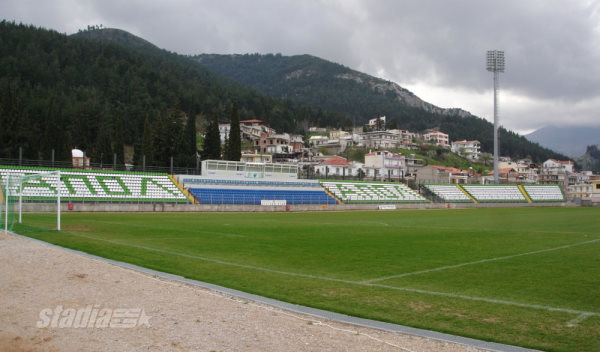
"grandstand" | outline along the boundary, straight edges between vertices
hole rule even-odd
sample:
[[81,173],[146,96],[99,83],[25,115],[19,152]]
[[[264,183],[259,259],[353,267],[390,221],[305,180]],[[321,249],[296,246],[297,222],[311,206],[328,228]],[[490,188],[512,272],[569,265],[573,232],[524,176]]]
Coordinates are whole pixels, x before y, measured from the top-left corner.
[[[320,189],[314,190],[271,189],[249,188],[191,188],[190,191],[201,204],[252,204],[259,205],[263,204],[270,205],[311,204],[338,204],[336,200]],[[264,202],[267,201],[286,201],[281,203],[273,202]]]
[[363,182],[349,182],[327,181],[322,181],[321,185],[344,203],[417,203],[426,202],[428,201],[416,192],[405,185],[400,183],[385,183]]
[[566,201],[565,195],[559,185],[524,185],[523,188],[528,195],[532,202],[562,202]]
[[178,177],[179,181],[196,199],[200,204],[238,204],[269,205],[316,204],[338,204],[338,201],[326,193],[320,186],[319,182],[315,180],[297,180],[298,166],[293,164],[249,163],[244,163],[232,161],[206,160],[202,164],[202,176],[196,176],[182,175]]
[[[186,203],[190,200],[167,174],[151,173],[67,169],[60,169],[62,183],[58,184],[55,176],[44,177],[26,182],[22,185],[22,195],[24,200],[35,201],[43,201],[56,200],[59,189],[61,197],[68,201],[115,202],[142,202],[165,203]],[[18,177],[30,174],[58,171],[55,169],[8,166],[0,166],[0,177],[3,181],[7,176]],[[14,184],[11,194],[19,194],[19,187]]]
[[507,202],[516,203],[527,202],[527,200],[517,185],[462,185],[462,188],[467,192],[475,199],[479,202]]
[[469,203],[473,203],[472,199],[467,196],[463,191],[454,184],[428,184],[423,186],[445,202],[451,203],[462,202]]
[[534,203],[549,202],[564,202],[566,199],[562,190],[559,185],[537,185],[533,184],[520,186],[521,185],[483,185],[427,184],[424,187],[445,202],[451,203],[464,202],[506,202],[521,203],[530,200]]
[[[208,160],[203,162],[203,175],[178,175],[178,182],[167,174],[94,170],[36,168],[32,167],[0,166],[0,179],[4,180],[6,176],[17,177],[54,171],[61,171],[61,181],[59,186],[56,176],[50,175],[30,180],[22,184],[22,196],[25,201],[56,201],[58,189],[64,201],[85,202],[163,203],[233,204],[267,205],[362,203],[419,203],[428,202],[425,198],[403,184],[353,181],[303,180],[297,178],[298,165],[281,165]],[[480,185],[431,184],[423,186],[442,201],[449,203],[488,203],[493,202],[522,203],[565,202],[565,196],[559,185]],[[15,183],[9,193],[17,195],[21,192]]]

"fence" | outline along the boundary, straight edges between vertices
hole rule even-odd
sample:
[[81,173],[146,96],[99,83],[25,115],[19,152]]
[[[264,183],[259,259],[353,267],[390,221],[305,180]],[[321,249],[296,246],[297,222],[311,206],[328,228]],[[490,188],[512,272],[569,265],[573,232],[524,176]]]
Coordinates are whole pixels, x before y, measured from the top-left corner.
[[[96,170],[123,171],[148,172],[158,173],[177,174],[200,175],[200,167],[196,168],[182,167],[172,166],[174,167],[147,166],[128,164],[89,163],[89,165],[86,165],[85,169]],[[37,167],[54,168],[74,169],[72,162],[44,160],[20,159],[14,159],[0,158],[0,165]],[[82,167],[77,168],[82,170]]]

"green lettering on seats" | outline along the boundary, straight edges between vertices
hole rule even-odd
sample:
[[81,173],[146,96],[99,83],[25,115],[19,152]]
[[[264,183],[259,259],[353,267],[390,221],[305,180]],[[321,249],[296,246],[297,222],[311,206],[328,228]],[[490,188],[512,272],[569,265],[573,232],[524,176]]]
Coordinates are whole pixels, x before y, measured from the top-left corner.
[[73,179],[80,179],[84,183],[91,194],[96,195],[97,195],[97,192],[92,185],[89,180],[87,176],[88,175],[78,175],[68,174],[64,174],[60,176],[62,180],[68,190],[70,194],[76,194],[77,192],[74,188],[70,180]]
[[47,188],[53,192],[53,193],[57,193],[57,192],[56,188],[41,178],[36,181],[28,181],[22,184],[22,188],[24,191],[24,189],[29,187],[34,188]]
[[336,188],[337,187],[341,194],[343,198],[347,198],[348,195],[352,194],[356,194],[356,192],[349,188],[351,187],[351,186],[343,184],[335,184]]
[[384,185],[372,185],[371,190],[381,196],[385,197],[389,199],[396,199],[400,198],[399,196],[394,194],[387,189]]
[[154,184],[160,188],[166,191],[174,196],[177,196],[177,194],[171,190],[170,190],[153,179],[148,177],[144,177],[146,178],[142,178],[141,185],[141,195],[144,196],[147,194],[147,188],[148,182],[150,182]]
[[[131,195],[131,191],[128,188],[119,177],[113,176],[104,176],[99,175],[95,176],[98,182],[107,195]],[[113,180],[117,182],[121,188],[123,190],[119,191],[116,191],[112,190],[106,185],[105,180]]]

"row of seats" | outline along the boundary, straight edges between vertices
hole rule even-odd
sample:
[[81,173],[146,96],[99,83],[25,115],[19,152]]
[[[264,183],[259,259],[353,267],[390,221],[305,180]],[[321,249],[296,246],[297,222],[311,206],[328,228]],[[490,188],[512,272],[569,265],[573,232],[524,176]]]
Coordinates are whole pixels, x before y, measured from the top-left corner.
[[465,193],[454,184],[444,185],[436,185],[430,184],[432,185],[425,185],[423,186],[436,195],[440,198],[447,202],[473,202]]
[[317,191],[310,191],[300,190],[296,191],[286,190],[242,189],[196,188],[190,188],[189,190],[200,203],[205,204],[251,204],[260,205],[262,200],[285,200],[287,204],[337,204],[336,200],[321,190]]
[[479,202],[527,202],[527,201],[520,190],[517,185],[462,185],[463,188],[474,198]]
[[[134,173],[130,174],[72,170],[66,171],[61,171],[61,180],[60,185],[61,197],[72,200],[109,201],[128,201],[137,202],[141,201],[164,202],[188,202],[188,198],[166,174],[152,174]],[[23,183],[22,188],[22,195],[25,199],[40,200],[56,199],[59,186],[55,173],[39,178],[35,178]],[[37,170],[1,168],[0,177],[5,181],[9,175],[14,178],[36,173]],[[18,195],[20,191],[18,184],[14,184],[9,189],[12,195]]]
[[312,187],[319,186],[318,180],[312,181],[308,180],[304,181],[275,181],[253,180],[232,180],[216,179],[184,178],[183,182],[186,186],[193,183],[206,184],[231,185],[246,185],[273,186]]
[[320,184],[344,203],[355,203],[380,202],[385,203],[392,202],[396,203],[407,202],[426,202],[426,199],[413,190],[403,184],[389,183],[370,183],[348,182],[331,182],[327,181]]
[[523,187],[532,201],[535,202],[552,202],[554,201],[563,202],[566,200],[564,195],[559,185],[524,185]]

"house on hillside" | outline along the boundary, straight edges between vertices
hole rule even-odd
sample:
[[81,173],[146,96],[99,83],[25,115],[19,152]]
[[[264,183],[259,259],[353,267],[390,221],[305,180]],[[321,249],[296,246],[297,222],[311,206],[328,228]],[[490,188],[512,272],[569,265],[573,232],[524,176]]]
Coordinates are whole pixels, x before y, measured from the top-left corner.
[[450,148],[449,139],[449,135],[439,131],[435,130],[423,134],[423,140],[427,143],[434,145],[435,145],[448,149]]
[[480,160],[479,159],[480,154],[481,156],[480,143],[478,140],[463,140],[459,141],[453,141],[451,147],[451,151],[463,157],[472,161]]
[[[522,175],[515,169],[511,167],[506,168],[499,168],[498,171],[499,176],[498,179],[500,184],[521,184],[528,183]],[[490,176],[492,180],[495,172],[493,171],[488,172],[488,176]]]
[[261,154],[254,152],[256,153],[242,153],[241,157],[240,162],[253,163],[272,163],[272,155],[270,154]]
[[404,178],[406,171],[406,163],[405,156],[401,154],[395,154],[385,150],[381,151],[374,151],[365,155],[365,162],[364,164],[366,177],[376,180],[381,180],[398,181]]
[[463,170],[452,167],[448,167],[439,165],[428,165],[419,169],[416,174],[416,182],[419,184],[456,184],[479,183],[481,182],[481,175],[475,173],[471,170]]
[[315,167],[315,172],[319,177],[326,178],[332,177],[337,178],[341,177],[352,176],[353,171],[353,167],[351,163],[346,159],[338,156],[334,156],[327,159],[323,160],[317,165]]
[[254,149],[261,153],[278,154],[293,154],[293,148],[290,144],[290,135],[286,133],[281,134],[277,134],[269,135],[264,134],[261,138],[254,141]]
[[395,149],[399,148],[400,142],[400,135],[396,134],[389,131],[375,131],[371,132],[366,132],[361,134],[361,143],[365,148],[376,149]]
[[[254,119],[252,120],[246,120],[240,121],[240,135],[242,140],[250,141],[254,141],[260,138],[265,134],[269,135],[275,133],[275,130],[265,125],[263,121]],[[225,140],[229,138],[230,126],[230,122],[226,123],[219,123],[219,128],[221,143],[224,144]]]
[[[539,184],[557,184],[562,185],[563,189],[567,189],[568,185],[571,184],[570,179],[571,176],[574,172],[574,163],[571,161],[562,161],[554,159],[547,159],[542,165],[539,175]],[[571,180],[575,182],[576,178]]]
[[418,134],[416,133],[411,132],[407,130],[397,129],[392,129],[387,131],[398,135],[399,137],[399,148],[407,149],[412,150],[417,149],[417,145],[414,141],[418,138]]

